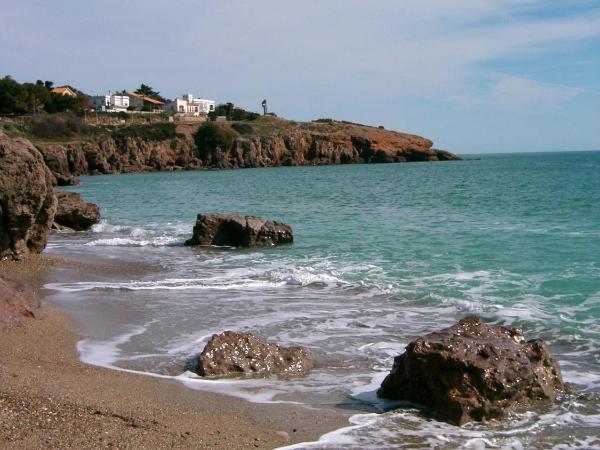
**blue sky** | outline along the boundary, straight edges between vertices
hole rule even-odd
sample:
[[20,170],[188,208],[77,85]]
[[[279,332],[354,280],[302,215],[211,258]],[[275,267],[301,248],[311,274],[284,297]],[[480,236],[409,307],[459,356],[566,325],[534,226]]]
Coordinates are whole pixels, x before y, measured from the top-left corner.
[[297,120],[332,117],[420,134],[432,139],[436,146],[461,153],[600,149],[600,1],[480,0],[343,0],[268,1],[167,0],[41,1],[22,0],[3,5],[0,14],[0,75],[9,74],[19,81],[41,79],[73,85],[90,94],[137,87],[143,81],[170,98],[186,92],[220,101],[232,101],[251,110],[259,110],[262,98],[268,98],[272,110],[282,116]]

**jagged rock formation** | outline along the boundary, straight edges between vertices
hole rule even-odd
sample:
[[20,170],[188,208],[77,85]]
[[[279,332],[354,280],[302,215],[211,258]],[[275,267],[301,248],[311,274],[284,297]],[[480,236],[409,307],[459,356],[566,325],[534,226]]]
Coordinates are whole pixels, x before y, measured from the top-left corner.
[[220,168],[265,167],[276,166],[317,165],[367,163],[381,163],[450,160],[459,158],[448,152],[432,148],[432,142],[419,136],[356,125],[346,125],[342,128],[322,129],[315,126],[311,129],[293,128],[265,134],[242,136],[238,137],[230,150],[216,149],[211,153],[203,156],[203,163]]
[[484,324],[477,316],[469,316],[451,327],[422,337],[408,345],[404,354],[396,357],[391,372],[384,380],[378,392],[379,397],[398,400],[405,400],[430,407],[440,419],[459,425],[469,422],[503,418],[508,410],[518,404],[528,404],[540,401],[554,400],[558,392],[564,389],[560,368],[542,340],[536,339],[525,342],[522,330],[518,328]]
[[[121,140],[109,138],[99,141],[82,141],[64,144],[37,144],[44,157],[45,162],[59,180],[70,180],[72,176],[153,171],[167,171],[187,169],[198,169],[202,167],[202,162],[197,158],[195,144],[191,139],[181,138],[163,141],[148,141],[137,138],[129,138]],[[71,184],[67,181],[63,184]]]
[[21,259],[29,253],[38,253],[42,251],[47,243],[48,233],[53,220],[56,208],[56,201],[53,189],[54,178],[45,164],[41,154],[28,140],[20,138],[11,139],[0,131],[0,259],[10,258],[15,259]]
[[249,333],[237,333],[230,330],[223,333],[213,335],[201,354],[199,355],[197,373],[202,376],[220,376],[240,374],[256,374],[269,375],[273,374],[296,375],[305,374],[314,367],[308,351],[301,347],[292,347],[286,348],[273,343],[266,342]]
[[57,192],[56,195],[58,201],[58,205],[56,213],[54,217],[54,221],[58,228],[66,227],[77,231],[86,230],[100,221],[100,212],[98,206],[92,203],[86,203],[83,199],[80,194],[73,192]]
[[48,166],[55,175],[60,184],[72,184],[72,176],[133,172],[187,170],[206,168],[244,168],[277,166],[430,161],[461,159],[454,154],[433,148],[430,140],[418,136],[359,125],[338,122],[328,123],[299,123],[266,117],[242,124],[251,132],[239,133],[235,131],[235,124],[221,123],[217,126],[226,127],[235,137],[230,148],[216,146],[208,151],[199,151],[192,136],[199,125],[182,124],[178,126],[178,134],[176,138],[164,140],[150,140],[132,137],[117,139],[109,137],[95,141],[87,140],[62,144],[38,144]]
[[242,247],[248,247],[283,244],[293,242],[293,231],[289,225],[252,216],[242,216],[227,214],[211,214],[199,213],[193,231],[193,237],[185,242],[186,245],[208,245]]

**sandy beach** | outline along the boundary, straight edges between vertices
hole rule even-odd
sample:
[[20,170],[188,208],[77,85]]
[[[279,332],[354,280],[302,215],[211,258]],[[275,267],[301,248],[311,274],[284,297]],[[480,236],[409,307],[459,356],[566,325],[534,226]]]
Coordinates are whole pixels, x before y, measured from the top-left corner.
[[[176,382],[109,370],[84,364],[79,361],[75,345],[81,337],[76,334],[74,321],[65,312],[43,303],[35,319],[25,319],[21,325],[0,332],[0,448],[221,448],[225,449],[272,448],[292,443],[313,440],[322,434],[345,425],[346,418],[326,412],[322,414],[299,407],[274,405],[259,405],[221,395],[190,390]],[[39,297],[44,283],[57,277],[61,270],[81,270],[82,263],[38,255],[23,262],[0,262],[0,273],[7,279],[25,284]]]

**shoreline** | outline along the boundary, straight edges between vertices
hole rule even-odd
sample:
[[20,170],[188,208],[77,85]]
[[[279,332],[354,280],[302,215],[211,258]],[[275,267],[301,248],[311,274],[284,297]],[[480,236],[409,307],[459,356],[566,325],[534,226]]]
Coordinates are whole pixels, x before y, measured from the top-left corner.
[[347,419],[351,414],[318,412],[299,406],[250,403],[242,399],[214,393],[189,389],[179,382],[107,369],[86,364],[80,361],[75,345],[81,338],[75,331],[76,324],[67,312],[44,303],[41,289],[50,277],[56,277],[56,269],[80,269],[80,262],[57,257],[38,256],[19,262],[0,262],[3,277],[31,288],[34,296],[42,299],[42,307],[38,310],[37,319],[24,319],[21,325],[0,332],[0,442],[15,448],[71,447],[140,448],[271,448],[319,439],[323,434],[348,425]]

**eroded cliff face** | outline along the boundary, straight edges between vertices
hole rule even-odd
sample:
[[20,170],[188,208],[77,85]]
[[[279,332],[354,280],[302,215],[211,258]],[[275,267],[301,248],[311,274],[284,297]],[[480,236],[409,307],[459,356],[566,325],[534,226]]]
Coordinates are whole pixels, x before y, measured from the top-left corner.
[[378,132],[374,130],[363,130],[358,126],[350,133],[333,133],[309,131],[295,131],[285,134],[266,136],[238,137],[232,149],[228,151],[217,149],[202,162],[212,167],[225,168],[343,164],[430,161],[461,159],[450,153],[432,148],[432,142],[422,137],[392,132]]
[[66,177],[70,176],[136,172],[190,169],[197,169],[202,167],[202,161],[195,156],[197,152],[194,142],[189,138],[180,138],[163,141],[146,141],[141,139],[129,138],[122,140],[115,140],[110,138],[100,141],[83,141],[64,144],[56,144],[38,145],[47,165],[55,175]]
[[[52,144],[38,145],[47,165],[59,180],[70,176],[151,171],[193,170],[203,168],[245,168],[279,166],[430,161],[461,159],[452,153],[432,148],[432,141],[419,136],[357,125],[345,125],[340,129],[329,126],[310,125],[310,127],[290,126],[265,132],[238,135],[231,148],[215,148],[208,152],[199,153],[192,136],[193,129],[180,129],[179,138],[161,141],[151,141],[135,138],[117,140],[110,138],[98,141],[83,141],[64,144]],[[219,126],[230,127],[228,123]]]

